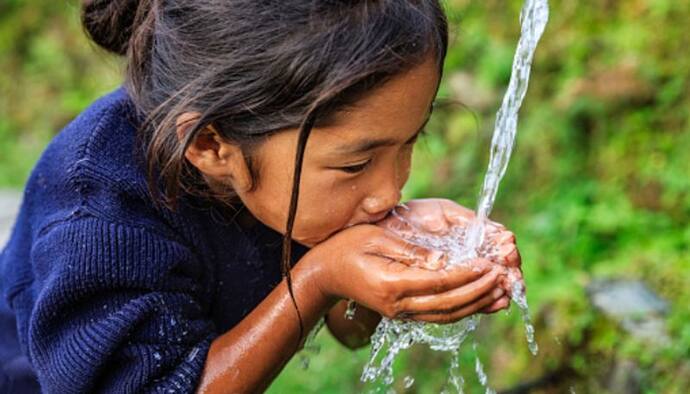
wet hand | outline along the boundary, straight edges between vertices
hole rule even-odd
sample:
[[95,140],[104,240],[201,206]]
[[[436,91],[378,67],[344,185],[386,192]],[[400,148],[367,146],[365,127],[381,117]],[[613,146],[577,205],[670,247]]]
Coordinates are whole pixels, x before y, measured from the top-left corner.
[[484,313],[493,313],[510,307],[510,296],[514,288],[515,283],[518,282],[523,293],[526,289],[523,276],[521,269],[521,257],[517,247],[515,235],[504,228],[488,236],[488,241],[494,244],[497,251],[497,255],[496,262],[507,267],[508,271],[508,275],[501,281],[500,286],[506,291],[506,295],[487,308],[481,311]]
[[446,258],[443,254],[406,241],[388,230],[372,225],[359,225],[341,231],[312,249],[304,257],[318,272],[316,283],[324,297],[351,299],[389,318],[404,318],[439,323],[454,322],[479,311],[490,307],[503,297],[506,292],[497,285],[507,276],[507,268],[484,259],[478,259],[468,266],[461,266],[440,270],[430,270],[421,267],[429,265],[442,266]]
[[[467,227],[475,217],[475,212],[448,199],[430,198],[428,199],[418,199],[409,201],[394,208],[388,216],[376,224],[399,234],[404,234],[410,232],[420,231],[441,236],[447,234],[452,227]],[[486,230],[487,234],[492,234],[506,229],[502,224],[489,221]]]
[[[439,236],[444,236],[454,227],[466,227],[471,223],[475,216],[473,211],[450,200],[433,198],[413,200],[397,207],[383,220],[376,224],[404,237],[420,232],[430,233]],[[509,267],[510,277],[502,280],[500,286],[507,294],[489,307],[481,311],[489,314],[508,307],[510,303],[509,295],[514,281],[520,281],[524,287],[521,269],[521,257],[517,248],[514,234],[506,229],[502,224],[488,220],[485,230],[485,238],[496,248],[497,253],[491,262]],[[439,269],[443,267],[436,264],[425,264],[422,268],[433,269]]]

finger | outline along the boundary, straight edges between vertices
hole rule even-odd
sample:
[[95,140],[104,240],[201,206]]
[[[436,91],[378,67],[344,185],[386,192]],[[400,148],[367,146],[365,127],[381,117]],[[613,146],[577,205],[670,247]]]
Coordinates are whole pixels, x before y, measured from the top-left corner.
[[[496,287],[499,276],[499,270],[492,270],[492,271],[473,282],[467,284],[442,293],[410,297],[404,298],[399,301],[399,310],[409,313],[417,314],[420,313],[448,313],[458,309],[477,300]],[[506,292],[502,289],[498,288],[502,294]]]
[[437,234],[445,234],[452,224],[448,222],[441,202],[446,200],[438,199],[422,199],[409,202],[405,209],[398,209],[396,212],[417,227],[426,232]]
[[500,245],[503,244],[515,244],[516,242],[516,238],[514,233],[510,231],[506,230],[503,230],[498,233],[495,239],[496,244]]
[[424,321],[439,324],[446,324],[455,322],[480,311],[494,303],[498,299],[503,297],[504,291],[498,288],[491,292],[490,292],[474,302],[468,305],[462,307],[449,313],[439,313],[419,314],[411,315],[410,318],[414,320]]
[[391,211],[391,214],[381,221],[377,222],[376,225],[392,232],[402,237],[414,234],[416,227],[408,220],[396,211],[401,208],[396,207],[395,209]]
[[395,210],[403,217],[412,222],[416,226],[427,232],[438,234],[445,234],[453,226],[467,226],[475,216],[473,211],[458,204],[451,200],[435,198],[411,200],[403,209]]
[[499,259],[498,263],[510,267],[520,267],[521,263],[521,257],[517,248],[515,244],[509,244],[505,244],[499,247]]
[[444,216],[447,222],[452,225],[464,227],[468,226],[475,218],[476,215],[474,211],[460,205],[452,203],[453,204],[443,204],[442,208]]
[[414,267],[396,272],[391,278],[401,289],[401,298],[442,293],[462,286],[474,281],[493,270],[497,271],[491,275],[505,275],[505,267],[494,264],[484,258],[478,258],[470,261],[466,264],[451,267],[436,271],[427,270]]
[[429,270],[437,270],[444,267],[447,260],[446,254],[441,251],[430,249],[420,245],[410,242],[391,233],[385,235],[374,244],[375,246],[371,253],[390,259],[408,266],[418,267]]
[[504,296],[495,301],[495,302],[487,307],[484,308],[479,312],[483,313],[488,314],[494,313],[500,310],[504,309],[508,309],[510,306],[510,298],[506,295],[504,295]]
[[456,220],[465,220],[469,221],[474,219],[475,213],[473,210],[463,206],[451,200],[445,199],[427,199],[426,201],[432,202],[436,203],[443,213],[447,218],[453,218]]

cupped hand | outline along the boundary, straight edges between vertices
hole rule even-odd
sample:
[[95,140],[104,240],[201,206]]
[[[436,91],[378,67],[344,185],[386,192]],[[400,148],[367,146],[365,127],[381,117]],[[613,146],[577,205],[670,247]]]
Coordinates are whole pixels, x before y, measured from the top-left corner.
[[[454,227],[467,227],[475,218],[475,212],[450,200],[437,198],[411,200],[394,208],[389,215],[376,224],[403,236],[408,233],[420,231],[441,236],[446,234]],[[487,235],[494,235],[507,230],[504,225],[488,220],[485,230]]]
[[443,254],[406,241],[390,231],[374,225],[357,225],[342,231],[311,249],[303,258],[319,272],[316,283],[324,296],[332,298],[348,298],[389,318],[402,318],[439,323],[450,323],[490,307],[506,294],[498,285],[507,275],[507,268],[484,259],[476,259],[471,265],[452,267],[442,270],[429,270],[422,267],[428,264],[442,265],[445,258]]
[[[376,224],[403,237],[408,237],[420,233],[427,233],[439,236],[447,235],[453,227],[468,227],[475,218],[475,212],[450,200],[433,198],[412,200],[395,208],[385,219]],[[501,281],[500,285],[507,294],[488,307],[483,309],[483,313],[492,313],[510,306],[509,294],[513,281],[520,281],[524,290],[524,283],[521,270],[521,257],[517,248],[514,234],[506,229],[502,224],[488,220],[485,229],[485,236],[488,242],[493,245],[497,252],[491,259],[492,263],[502,265],[509,268],[510,276]],[[434,270],[442,268],[441,263],[420,265],[421,267]]]

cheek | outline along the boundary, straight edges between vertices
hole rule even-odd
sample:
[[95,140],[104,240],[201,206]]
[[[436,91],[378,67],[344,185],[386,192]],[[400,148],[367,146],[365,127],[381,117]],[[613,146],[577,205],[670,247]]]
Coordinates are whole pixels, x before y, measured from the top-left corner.
[[270,172],[264,172],[256,188],[247,193],[239,193],[240,198],[245,206],[257,219],[273,229],[283,234],[285,233],[285,227],[290,199],[290,192],[292,185],[284,180],[287,178],[276,176],[274,178]]
[[304,243],[316,243],[344,228],[352,219],[361,201],[363,188],[355,182],[337,181],[333,179],[333,174],[326,174],[318,176],[302,178],[302,184],[300,190],[300,198],[295,225],[293,232],[293,238]]

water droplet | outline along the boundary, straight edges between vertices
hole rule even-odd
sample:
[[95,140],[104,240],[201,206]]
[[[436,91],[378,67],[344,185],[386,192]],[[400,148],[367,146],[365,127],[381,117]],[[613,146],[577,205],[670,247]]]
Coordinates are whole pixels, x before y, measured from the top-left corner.
[[199,352],[200,351],[199,348],[195,347],[190,351],[190,352],[186,358],[188,362],[190,362],[194,360]]
[[347,308],[345,312],[344,317],[348,320],[353,320],[355,316],[356,312],[356,308],[357,306],[354,300],[348,300],[347,304]]
[[403,387],[406,389],[411,388],[414,383],[415,379],[414,378],[410,376],[406,376],[403,380]]

